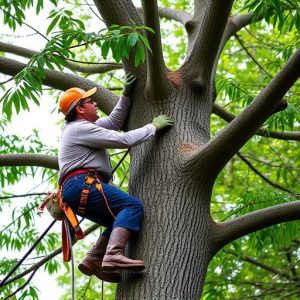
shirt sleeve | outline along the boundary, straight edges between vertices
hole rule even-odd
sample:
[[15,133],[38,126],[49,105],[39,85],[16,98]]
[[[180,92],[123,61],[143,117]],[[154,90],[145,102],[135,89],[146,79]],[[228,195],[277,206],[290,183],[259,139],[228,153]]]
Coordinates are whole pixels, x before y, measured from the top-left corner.
[[155,125],[149,124],[137,129],[122,133],[117,131],[104,128],[98,126],[94,123],[86,122],[81,124],[78,130],[77,138],[79,143],[85,146],[91,147],[97,149],[102,149],[117,148],[121,149],[123,148],[127,148],[138,145],[146,141],[155,135],[156,129]]
[[97,125],[104,128],[114,130],[119,130],[123,125],[127,116],[129,110],[130,102],[130,98],[123,95],[122,95],[110,115],[106,117],[98,119],[95,123]]

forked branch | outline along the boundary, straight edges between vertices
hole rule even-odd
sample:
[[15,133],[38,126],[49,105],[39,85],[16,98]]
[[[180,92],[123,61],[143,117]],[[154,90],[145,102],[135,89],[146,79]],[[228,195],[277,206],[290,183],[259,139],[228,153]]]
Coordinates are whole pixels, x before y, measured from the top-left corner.
[[183,67],[183,70],[187,72],[189,77],[191,77],[194,83],[201,86],[208,84],[210,82],[213,66],[216,59],[221,41],[234,0],[216,0],[214,1],[207,1],[205,8],[205,13],[197,34],[190,54],[188,60]]
[[192,154],[189,159],[187,166],[191,171],[195,171],[207,164],[210,171],[210,175],[215,178],[226,164],[233,156],[257,131],[268,118],[274,113],[286,107],[286,103],[282,100],[284,95],[293,85],[300,76],[300,50],[298,50],[289,60],[286,64],[270,83],[257,97],[251,104],[220,132],[218,135]]
[[147,73],[146,94],[152,99],[157,100],[167,97],[171,92],[171,85],[166,75],[166,71],[164,62],[162,49],[160,28],[158,10],[157,4],[157,0],[143,0],[142,2],[145,25],[153,29],[154,33],[147,31],[146,34],[147,38],[149,41],[152,52],[147,51]]
[[[165,18],[171,20],[177,21],[183,25],[185,26],[188,21],[192,19],[192,16],[188,13],[184,11],[180,10],[173,9],[169,8],[162,7],[158,7],[158,13],[161,18]],[[143,11],[141,7],[137,7],[137,10],[141,15]]]

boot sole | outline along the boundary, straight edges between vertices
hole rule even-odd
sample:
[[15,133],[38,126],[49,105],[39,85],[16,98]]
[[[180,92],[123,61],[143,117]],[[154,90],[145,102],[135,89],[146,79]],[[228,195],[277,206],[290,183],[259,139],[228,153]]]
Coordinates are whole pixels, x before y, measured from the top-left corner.
[[117,263],[113,263],[113,264],[105,262],[102,262],[102,270],[105,271],[114,271],[120,269],[133,271],[138,272],[144,270],[145,266],[143,265],[133,265]]
[[[104,274],[100,277],[93,273],[88,267],[81,263],[78,266],[78,268],[80,271],[81,272],[87,276],[89,276],[89,277],[94,275],[95,276],[99,279],[107,282],[118,283],[121,281],[121,276],[116,273],[115,274],[115,278],[108,278],[107,275]],[[103,271],[102,273],[104,273]]]
[[81,272],[86,275],[88,276],[92,276],[93,274],[89,268],[84,265],[85,264],[80,263],[78,266],[78,268],[80,271]]

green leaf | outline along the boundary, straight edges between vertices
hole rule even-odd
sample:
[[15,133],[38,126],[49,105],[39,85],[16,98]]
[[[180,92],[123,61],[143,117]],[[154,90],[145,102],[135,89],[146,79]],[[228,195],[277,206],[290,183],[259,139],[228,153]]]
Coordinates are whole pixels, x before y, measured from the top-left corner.
[[147,48],[150,52],[151,54],[152,52],[148,39],[144,36],[140,34],[139,35],[140,40],[141,39],[143,43]]
[[135,45],[137,42],[139,37],[138,33],[134,32],[134,33],[129,34],[127,40],[129,46],[131,47],[135,46]]
[[145,58],[145,54],[144,47],[139,43],[137,46],[135,55],[135,59],[134,62],[136,68],[140,63],[144,62]]
[[61,16],[59,15],[57,15],[52,21],[48,27],[47,30],[46,34],[48,35],[53,29],[55,27],[59,20]]
[[110,44],[109,41],[106,41],[102,44],[101,49],[101,53],[104,59],[106,59],[110,48]]

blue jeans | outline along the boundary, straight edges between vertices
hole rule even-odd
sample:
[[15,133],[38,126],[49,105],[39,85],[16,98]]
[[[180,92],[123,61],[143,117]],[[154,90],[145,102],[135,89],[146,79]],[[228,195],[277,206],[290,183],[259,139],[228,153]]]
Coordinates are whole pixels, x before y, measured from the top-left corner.
[[122,191],[115,187],[102,182],[101,183],[110,208],[116,218],[115,220],[109,211],[102,195],[94,184],[91,186],[86,207],[86,210],[84,214],[78,212],[79,202],[80,204],[81,193],[84,186],[86,174],[80,174],[72,177],[65,182],[63,189],[63,201],[69,205],[77,215],[84,217],[107,228],[102,235],[109,236],[113,228],[118,227],[126,228],[134,232],[140,232],[141,223],[144,213],[144,208],[142,202],[138,199]]

